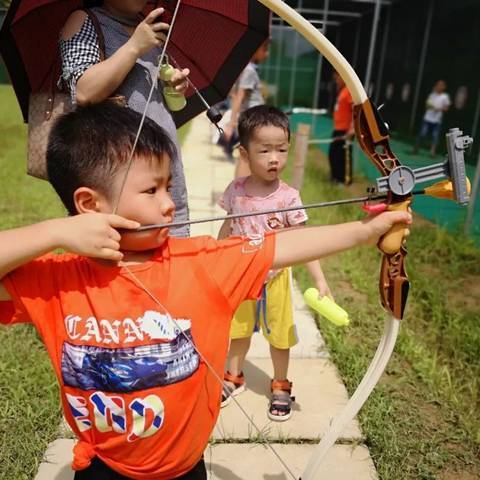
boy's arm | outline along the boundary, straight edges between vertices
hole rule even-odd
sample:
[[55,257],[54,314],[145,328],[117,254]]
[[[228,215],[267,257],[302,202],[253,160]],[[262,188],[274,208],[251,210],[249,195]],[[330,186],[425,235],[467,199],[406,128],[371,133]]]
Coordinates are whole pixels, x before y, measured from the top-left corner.
[[217,237],[219,240],[222,239],[229,237],[231,234],[231,221],[232,220],[229,219],[225,220],[220,229]]
[[[34,259],[57,248],[61,248],[80,255],[118,261],[122,259],[123,255],[119,250],[120,235],[115,228],[139,228],[139,223],[125,219],[119,216],[94,213],[90,214],[84,214],[66,218],[49,220],[28,226],[7,230],[0,232],[0,244],[2,248],[0,252],[0,281],[12,271]],[[0,290],[0,301],[11,300],[10,296],[3,286]]]
[[[3,279],[6,275],[20,266],[60,246],[57,237],[57,220],[50,220],[28,226],[4,231],[0,232],[0,243],[2,246],[0,253],[0,279]],[[0,301],[10,300],[10,296],[3,286],[0,290]]]
[[[310,275],[313,280],[315,286],[319,292],[320,296],[330,296],[333,300],[333,296],[329,287],[321,266],[320,262],[317,260],[305,263],[305,266],[309,272]],[[302,222],[289,228],[296,228],[306,226],[306,222]],[[298,198],[296,201],[301,205],[301,200],[297,192]],[[303,211],[304,215],[306,216],[305,212]]]
[[319,293],[322,297],[326,295],[334,299],[322,269],[319,261],[316,260],[311,262],[306,263],[305,265],[310,274]]
[[377,243],[380,237],[390,230],[395,223],[411,224],[411,213],[400,212],[385,212],[374,217],[368,217],[363,220],[335,225],[310,227],[282,230],[277,233],[274,259],[272,268],[277,269],[308,262],[364,244],[371,243]]

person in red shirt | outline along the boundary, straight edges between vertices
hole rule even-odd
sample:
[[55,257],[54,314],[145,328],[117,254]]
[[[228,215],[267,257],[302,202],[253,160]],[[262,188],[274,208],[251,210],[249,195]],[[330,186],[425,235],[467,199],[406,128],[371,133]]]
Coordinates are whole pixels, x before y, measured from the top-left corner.
[[[374,243],[397,222],[410,223],[411,215],[394,211],[347,224],[287,230],[253,238],[235,237],[219,241],[210,237],[170,238],[167,227],[137,232],[139,225],[171,223],[175,207],[170,194],[171,183],[170,162],[175,147],[163,129],[147,118],[139,137],[132,165],[128,165],[141,115],[127,108],[109,102],[80,108],[60,118],[52,130],[47,153],[48,178],[71,215],[0,232],[0,322],[7,325],[22,322],[33,322],[44,342],[59,383],[65,417],[78,439],[74,449],[75,480],[126,480],[207,479],[202,456],[219,413],[223,371],[226,359],[230,324],[233,313],[244,299],[258,299],[269,270],[302,263],[365,243]],[[51,253],[60,247],[65,253]]]
[[334,129],[332,135],[332,142],[329,149],[329,159],[331,175],[331,180],[334,182],[350,185],[352,181],[352,152],[351,141],[354,135],[353,118],[353,100],[341,76],[335,71],[333,76],[338,92],[333,114],[333,123]]

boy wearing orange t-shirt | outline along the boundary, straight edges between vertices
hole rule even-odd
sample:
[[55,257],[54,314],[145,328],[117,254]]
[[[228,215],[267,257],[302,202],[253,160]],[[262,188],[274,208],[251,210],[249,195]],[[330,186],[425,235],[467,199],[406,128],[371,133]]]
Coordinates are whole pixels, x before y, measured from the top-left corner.
[[[174,217],[174,206],[169,191],[171,183],[170,162],[174,147],[162,129],[147,118],[137,143],[132,165],[128,165],[141,115],[111,102],[78,109],[60,119],[52,131],[47,157],[49,179],[70,213],[69,217],[49,220],[25,227],[0,232],[0,321],[5,324],[32,322],[38,330],[50,356],[59,383],[65,417],[79,440],[74,449],[75,480],[134,479],[140,480],[201,479],[207,478],[202,456],[220,409],[221,380],[226,357],[231,316],[244,299],[257,299],[269,270],[302,263],[365,243],[375,242],[397,222],[411,222],[408,213],[393,212],[341,225],[286,230],[261,239],[233,238],[219,241],[206,237],[188,239],[170,238],[166,227],[140,232],[135,230],[142,224],[170,223]],[[60,247],[68,253],[49,253]]]
[[342,183],[349,186],[352,182],[352,152],[351,141],[354,135],[353,118],[353,100],[341,76],[335,71],[333,76],[338,92],[333,114],[333,120],[334,130],[332,134],[332,142],[329,149],[329,159],[331,174],[331,179],[333,182]]

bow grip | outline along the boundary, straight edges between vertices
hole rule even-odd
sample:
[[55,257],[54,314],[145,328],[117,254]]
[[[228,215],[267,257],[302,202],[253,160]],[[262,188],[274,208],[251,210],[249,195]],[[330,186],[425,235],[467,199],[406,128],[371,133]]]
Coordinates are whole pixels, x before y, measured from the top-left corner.
[[[404,240],[408,227],[404,224],[396,224],[383,236],[382,236],[378,243],[378,247],[384,254],[394,254],[400,250]],[[411,199],[409,199],[398,203],[390,204],[387,209],[389,211],[407,211],[411,203]]]

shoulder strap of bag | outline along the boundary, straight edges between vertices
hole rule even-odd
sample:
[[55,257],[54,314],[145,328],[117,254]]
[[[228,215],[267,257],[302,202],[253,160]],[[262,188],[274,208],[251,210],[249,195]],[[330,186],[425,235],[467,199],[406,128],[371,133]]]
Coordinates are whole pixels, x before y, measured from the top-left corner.
[[100,61],[105,61],[105,41],[104,36],[97,17],[91,9],[81,9],[86,13],[90,19],[94,27],[98,40],[98,44],[100,52]]

